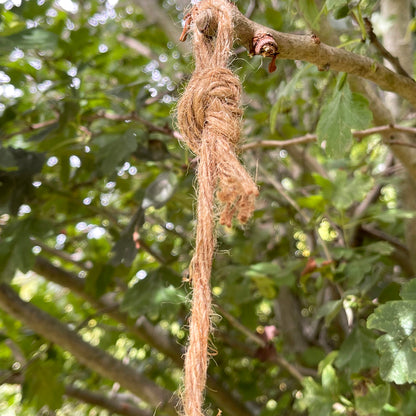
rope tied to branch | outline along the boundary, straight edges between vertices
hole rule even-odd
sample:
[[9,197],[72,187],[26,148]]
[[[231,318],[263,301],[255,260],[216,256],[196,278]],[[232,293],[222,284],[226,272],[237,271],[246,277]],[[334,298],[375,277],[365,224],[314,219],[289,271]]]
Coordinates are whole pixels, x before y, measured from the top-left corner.
[[[213,256],[216,243],[215,226],[215,207],[218,200],[221,224],[230,226],[234,217],[241,223],[247,222],[253,212],[255,199],[258,194],[257,187],[248,173],[240,163],[235,153],[240,137],[240,128],[242,113],[240,106],[241,82],[227,66],[233,40],[232,5],[228,0],[203,0],[191,9],[188,20],[193,37],[193,46],[195,58],[195,71],[177,107],[178,124],[185,143],[199,158],[197,175],[198,184],[197,220],[195,249],[190,268],[190,277],[193,287],[193,294],[189,341],[185,359],[185,374],[183,398],[183,409],[185,416],[201,416],[208,361],[208,342],[210,330],[211,301],[210,280]],[[199,31],[195,24],[195,19],[202,13],[206,13],[210,18],[210,23],[215,22],[217,28],[215,36],[209,36]]]

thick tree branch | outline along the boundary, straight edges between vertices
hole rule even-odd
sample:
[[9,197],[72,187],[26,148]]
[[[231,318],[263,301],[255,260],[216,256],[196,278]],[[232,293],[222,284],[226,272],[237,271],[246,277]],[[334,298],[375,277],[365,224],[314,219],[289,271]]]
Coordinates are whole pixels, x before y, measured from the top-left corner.
[[85,280],[73,274],[55,266],[44,258],[38,256],[33,269],[36,273],[61,286],[69,289],[79,296],[87,301],[93,306],[98,309],[105,309],[110,317],[126,326],[131,333],[158,350],[171,359],[178,365],[182,366],[182,361],[181,357],[182,351],[179,345],[165,332],[160,328],[154,327],[144,316],[140,317],[134,322],[127,315],[119,310],[119,304],[113,301],[110,296],[106,295],[98,299],[86,292],[85,287]]
[[41,336],[68,351],[82,364],[106,378],[116,381],[123,387],[131,392],[154,408],[164,413],[176,416],[175,404],[176,400],[174,394],[160,387],[131,367],[116,359],[104,351],[87,343],[75,332],[71,330],[59,321],[31,304],[22,300],[11,287],[5,284],[0,284],[0,308],[16,319],[32,329]]
[[133,405],[127,401],[111,396],[83,389],[78,388],[72,385],[65,386],[65,395],[72,398],[107,409],[111,413],[115,413],[124,416],[152,416],[154,413],[143,410]]
[[[113,413],[123,416],[152,416],[153,413],[141,409],[134,405],[130,402],[122,398],[117,397],[117,395],[108,395],[84,389],[81,389],[72,385],[67,385],[65,388],[65,395],[86,403],[99,406]],[[23,384],[24,380],[24,376],[23,372],[16,372],[0,370],[0,384]]]
[[[383,90],[392,91],[408,101],[416,108],[416,82],[411,78],[395,73],[380,63],[370,58],[353,53],[340,48],[332,47],[321,42],[315,36],[305,35],[298,35],[279,32],[271,28],[263,26],[246,17],[234,6],[233,15],[235,39],[252,54],[260,54],[255,50],[254,39],[267,35],[272,37],[278,52],[277,59],[283,59],[300,60],[312,63],[322,70],[333,70],[359,76],[375,83]],[[200,19],[206,22],[209,17],[201,13]],[[269,55],[263,49],[261,54]]]
[[[164,331],[160,328],[152,325],[144,316],[139,317],[136,321],[132,321],[127,315],[119,310],[119,305],[113,301],[110,297],[105,295],[99,299],[92,296],[85,291],[85,281],[74,274],[58,268],[42,257],[38,256],[33,270],[40,275],[53,282],[61,286],[68,288],[76,294],[90,303],[96,308],[101,309],[106,308],[108,316],[123,324],[132,335],[136,336],[171,359],[179,367],[183,366],[182,356],[183,352],[181,346]],[[240,401],[218,381],[213,376],[208,376],[207,383],[208,388],[207,393],[217,405],[221,409],[231,415],[248,416],[253,416]]]

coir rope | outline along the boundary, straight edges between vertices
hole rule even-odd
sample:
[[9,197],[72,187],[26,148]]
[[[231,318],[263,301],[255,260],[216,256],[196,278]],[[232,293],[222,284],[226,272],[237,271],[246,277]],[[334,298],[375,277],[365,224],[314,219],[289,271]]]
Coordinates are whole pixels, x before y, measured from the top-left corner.
[[[183,398],[183,411],[186,416],[201,416],[208,361],[208,341],[210,330],[211,301],[210,280],[214,250],[216,244],[215,227],[215,215],[217,202],[219,206],[221,224],[229,226],[235,216],[240,223],[245,223],[253,212],[255,199],[258,194],[258,189],[250,176],[238,160],[235,152],[240,136],[240,125],[242,114],[240,106],[241,84],[239,80],[227,66],[233,40],[232,9],[233,5],[227,0],[203,0],[192,8],[190,19],[191,23],[190,30],[193,34],[193,47],[195,58],[195,69],[191,79],[178,105],[178,123],[185,143],[199,158],[197,175],[198,181],[197,224],[195,249],[190,268],[190,277],[193,287],[193,294],[189,341],[185,359],[185,376]],[[218,26],[215,36],[206,36],[196,28],[195,22],[199,14],[208,10]]]

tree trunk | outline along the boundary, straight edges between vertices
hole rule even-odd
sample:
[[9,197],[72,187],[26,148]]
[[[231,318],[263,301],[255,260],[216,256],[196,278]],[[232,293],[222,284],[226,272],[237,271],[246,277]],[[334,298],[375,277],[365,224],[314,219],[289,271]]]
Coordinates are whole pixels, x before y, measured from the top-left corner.
[[[412,54],[411,37],[406,38],[406,33],[411,17],[411,5],[410,0],[381,0],[381,12],[384,19],[390,23],[384,37],[384,45],[391,54],[399,59],[402,67],[412,76]],[[404,209],[416,211],[416,180],[409,175],[406,175],[402,184],[402,202]],[[413,253],[416,253],[416,217],[407,221],[405,232],[406,241],[409,251],[413,269],[416,274],[416,258]],[[395,94],[386,92],[385,95],[386,104],[393,114],[394,118],[398,118],[407,108],[407,103],[403,105],[403,101]],[[414,164],[416,164],[416,150],[405,148],[400,150],[410,153]],[[384,64],[388,67],[393,67],[387,60]],[[411,140],[407,136],[405,140]]]

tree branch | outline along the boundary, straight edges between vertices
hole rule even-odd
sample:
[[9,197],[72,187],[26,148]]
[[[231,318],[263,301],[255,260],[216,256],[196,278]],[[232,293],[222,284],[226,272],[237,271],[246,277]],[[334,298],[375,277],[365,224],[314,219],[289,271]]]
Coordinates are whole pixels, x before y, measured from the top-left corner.
[[112,395],[110,396],[100,393],[78,388],[72,385],[65,386],[65,395],[81,401],[101,407],[107,410],[111,413],[115,413],[124,416],[152,416],[154,413],[143,410],[133,405],[128,401],[117,398]]
[[154,327],[144,316],[140,317],[134,322],[129,319],[128,315],[119,310],[119,304],[113,301],[110,296],[106,295],[98,299],[86,292],[85,287],[85,280],[72,273],[66,271],[57,267],[41,256],[37,256],[33,270],[40,275],[47,279],[61,286],[66,287],[98,309],[105,309],[110,317],[123,324],[131,333],[158,350],[171,359],[178,365],[182,366],[182,361],[181,357],[182,351],[179,345],[165,332],[160,328]]
[[[140,409],[125,399],[117,397],[117,395],[111,395],[111,397],[105,394],[100,393],[78,388],[72,385],[67,385],[65,388],[65,395],[90,404],[98,406],[110,411],[111,413],[115,413],[124,416],[152,416],[151,412]],[[16,372],[4,370],[0,370],[0,384],[16,384],[21,385],[24,381],[24,374],[22,371]]]
[[398,73],[404,76],[411,78],[402,66],[399,59],[391,54],[384,46],[379,40],[374,32],[372,23],[366,16],[364,19],[365,28],[370,41],[374,46],[387,61],[389,61],[396,71]]
[[[178,140],[182,137],[180,133],[168,127],[160,127],[141,117],[136,113],[134,112],[127,114],[120,115],[107,112],[98,112],[97,114],[83,118],[80,122],[91,122],[100,119],[104,119],[117,122],[136,121],[145,126],[149,131],[161,133],[174,138]],[[18,131],[13,132],[1,138],[3,140],[22,134],[26,134],[46,127],[58,122],[58,118],[51,119],[42,123],[35,123]]]
[[[247,18],[239,11],[237,7],[233,7],[233,18],[235,39],[252,54],[260,54],[281,59],[301,60],[314,64],[321,70],[332,70],[359,76],[375,83],[383,90],[394,92],[411,103],[416,108],[416,82],[411,78],[395,73],[380,63],[370,58],[353,53],[340,48],[332,47],[321,42],[316,36],[291,34],[279,32],[271,28],[263,26]],[[273,38],[271,42],[277,50],[277,56],[274,50],[269,53],[264,50],[256,51],[255,40],[266,36]],[[206,22],[209,17],[206,12],[202,12],[198,18]]]
[[55,318],[29,303],[24,301],[7,284],[0,284],[0,307],[10,315],[32,329],[41,336],[68,351],[82,364],[106,378],[117,381],[120,385],[131,392],[154,408],[172,416],[176,416],[175,403],[177,399],[174,394],[162,388],[129,366],[116,359],[106,352],[85,342],[77,333],[71,330]]
[[132,49],[139,54],[144,56],[151,60],[154,60],[159,61],[159,56],[155,53],[148,47],[136,39],[121,34],[117,36],[117,40],[122,43],[123,43],[128,47]]
[[[250,340],[262,348],[267,347],[267,343],[262,339],[255,334],[254,334],[247,328],[225,310],[217,305],[216,307],[224,318],[226,318],[229,323]],[[283,368],[295,379],[300,383],[301,383],[304,377],[297,368],[281,356],[278,354],[275,355],[277,356],[272,359],[278,365]]]
[[[179,367],[183,367],[183,362],[182,358],[183,352],[182,347],[164,331],[160,327],[154,326],[149,322],[145,316],[141,316],[134,322],[129,319],[128,315],[119,310],[119,305],[113,301],[110,297],[105,295],[99,299],[93,297],[85,291],[85,281],[74,274],[70,273],[55,266],[42,257],[38,256],[33,270],[40,275],[53,282],[61,286],[66,287],[90,303],[96,308],[102,309],[106,308],[108,316],[123,324],[130,333],[142,340],[171,359]],[[217,405],[225,412],[231,415],[248,416],[253,416],[240,401],[224,386],[213,377],[208,375],[207,382],[208,389],[207,393]]]
[[[317,134],[306,134],[306,135],[286,140],[262,140],[242,145],[240,150],[244,151],[255,148],[262,147],[285,147],[313,142],[317,140]],[[363,130],[351,132],[353,136],[359,139],[361,139],[367,136],[375,134],[385,134],[397,132],[412,134],[416,136],[416,128],[397,125],[385,125],[383,126],[379,126]],[[408,142],[391,141],[387,141],[384,143],[389,145],[393,144],[413,147],[416,145]]]
[[159,4],[153,0],[134,0],[133,2],[139,6],[142,10],[144,14],[151,23],[156,23],[158,27],[162,28],[166,34],[169,39],[173,42],[175,42],[175,46],[184,53],[188,53],[189,52],[188,48],[184,45],[178,42],[181,32],[178,26],[176,26],[172,20]]

